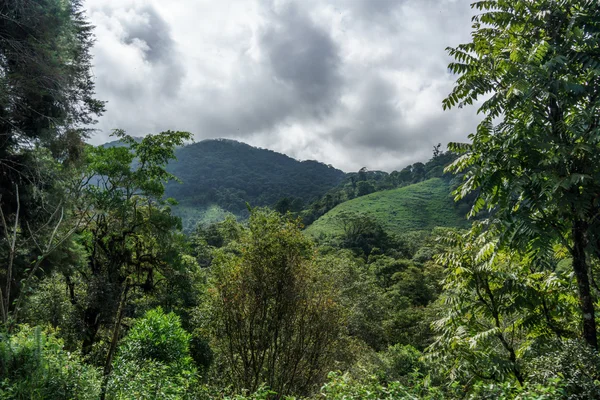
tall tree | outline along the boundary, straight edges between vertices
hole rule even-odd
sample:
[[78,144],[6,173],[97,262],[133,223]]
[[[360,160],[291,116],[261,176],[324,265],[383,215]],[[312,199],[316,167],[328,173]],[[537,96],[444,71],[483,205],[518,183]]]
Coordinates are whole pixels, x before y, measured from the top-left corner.
[[[0,132],[2,136],[0,151],[3,161],[6,156],[26,144],[39,144],[50,147],[57,140],[74,139],[68,135],[76,129],[79,136],[84,135],[88,132],[85,127],[93,122],[93,116],[103,112],[103,103],[94,98],[94,85],[91,74],[91,60],[90,49],[93,43],[92,27],[85,19],[80,0],[4,0],[0,6]],[[65,156],[58,148],[53,147],[57,156]]]
[[[557,241],[569,249],[579,295],[583,336],[590,346],[597,347],[594,299],[590,287],[590,258],[598,255],[600,180],[600,22],[596,0],[513,0],[489,0],[474,2],[471,7],[481,12],[473,18],[472,42],[447,49],[457,62],[449,64],[450,71],[460,75],[455,87],[443,104],[445,108],[468,105],[483,99],[478,111],[485,116],[472,136],[472,144],[452,144],[451,149],[465,153],[449,169],[456,171],[466,171],[465,178],[456,195],[460,198],[475,190],[479,190],[472,215],[486,206],[495,212],[494,217],[504,228],[501,243],[527,250],[531,256],[542,256],[550,252]],[[548,257],[534,257],[539,263]]]
[[[7,214],[15,211],[15,183],[20,183],[22,193],[27,186],[48,186],[48,177],[35,168],[33,147],[47,148],[57,161],[72,161],[80,155],[83,147],[82,138],[88,135],[95,116],[103,112],[104,103],[94,98],[94,84],[91,73],[91,57],[90,50],[93,43],[92,26],[85,20],[80,0],[5,0],[0,5],[0,159],[2,206]],[[21,204],[23,213],[25,204]]]
[[71,228],[65,222],[70,211],[65,207],[65,192],[61,186],[65,172],[59,165],[74,162],[83,150],[83,139],[88,133],[94,117],[102,113],[104,104],[94,98],[94,85],[91,74],[92,27],[85,19],[80,0],[5,0],[0,3],[0,215],[0,262],[7,267],[0,271],[3,291],[1,298],[4,322],[13,306],[11,300],[18,298],[22,280],[29,281],[26,272],[34,263],[34,272],[44,258],[68,237]]
[[[138,142],[121,131],[116,131],[127,147],[89,147],[86,153],[86,168],[83,178],[73,190],[80,200],[76,213],[87,222],[79,232],[82,244],[87,252],[87,267],[85,271],[69,271],[65,273],[71,301],[80,311],[83,325],[83,350],[87,353],[98,339],[97,335],[101,328],[114,325],[115,346],[124,305],[128,304],[131,289],[138,289],[145,293],[153,291],[156,283],[166,271],[182,265],[181,260],[182,252],[179,246],[182,241],[181,222],[179,218],[171,214],[170,202],[163,198],[166,182],[176,178],[165,170],[168,161],[175,158],[174,149],[190,137],[190,133],[168,131],[155,135],[148,135]],[[77,295],[73,278],[80,276],[85,285],[84,299]]]

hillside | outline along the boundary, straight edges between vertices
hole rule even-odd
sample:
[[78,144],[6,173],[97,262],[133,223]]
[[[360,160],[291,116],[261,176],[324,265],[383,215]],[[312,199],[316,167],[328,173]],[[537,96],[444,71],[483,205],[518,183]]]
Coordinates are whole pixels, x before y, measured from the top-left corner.
[[449,184],[444,180],[439,178],[435,178],[415,184],[396,189],[377,192],[350,200],[340,204],[321,217],[308,227],[306,232],[314,236],[325,235],[336,235],[341,233],[341,225],[335,220],[340,213],[363,213],[372,216],[387,230],[392,233],[404,233],[412,231],[427,230],[437,227],[467,227],[464,208],[455,204],[450,194]]
[[242,215],[247,211],[246,202],[253,206],[271,206],[284,197],[293,198],[301,206],[315,200],[342,181],[345,176],[344,172],[316,161],[299,161],[280,153],[265,149],[258,148],[232,140],[207,140],[180,148],[176,152],[177,160],[170,163],[167,169],[181,180],[183,184],[171,183],[167,185],[166,192],[168,196],[176,198],[180,204],[179,212],[185,215],[202,213],[213,205],[218,205],[222,210]]

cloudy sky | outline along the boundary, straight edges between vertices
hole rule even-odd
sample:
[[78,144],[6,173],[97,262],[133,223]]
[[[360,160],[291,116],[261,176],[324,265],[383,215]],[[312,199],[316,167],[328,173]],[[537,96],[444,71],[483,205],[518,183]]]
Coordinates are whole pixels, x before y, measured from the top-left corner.
[[97,125],[99,132],[90,140],[96,144],[106,142],[112,128],[121,128],[136,136],[168,130],[185,130],[193,133],[196,141],[209,138],[227,137],[282,152],[299,159],[316,159],[348,171],[355,171],[362,167],[391,171],[430,158],[433,146],[439,142],[465,141],[476,125],[477,117],[473,108],[442,112],[441,101],[451,89],[455,78],[446,69],[449,59],[443,49],[469,40],[471,10],[467,0],[96,0],[86,0],[88,16],[96,28],[97,41],[93,53],[98,98],[108,101],[106,112]]

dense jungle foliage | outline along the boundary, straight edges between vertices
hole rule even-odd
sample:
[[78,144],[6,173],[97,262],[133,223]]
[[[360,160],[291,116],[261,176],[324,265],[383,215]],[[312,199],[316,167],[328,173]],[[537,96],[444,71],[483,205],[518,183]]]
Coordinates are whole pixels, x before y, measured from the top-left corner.
[[[483,399],[600,399],[600,360],[597,338],[600,266],[600,19],[596,0],[491,0],[475,2],[472,41],[447,50],[455,60],[448,68],[459,78],[443,107],[478,105],[482,121],[468,144],[451,143],[449,153],[435,147],[433,159],[390,174],[363,170],[349,175],[315,162],[300,163],[271,152],[260,169],[246,171],[246,196],[235,197],[235,208],[244,200],[248,220],[239,220],[231,213],[213,224],[200,224],[186,234],[169,193],[230,206],[234,177],[224,169],[228,161],[216,149],[229,146],[240,149],[236,163],[261,151],[239,143],[219,141],[202,144],[219,158],[218,165],[174,163],[176,156],[191,152],[200,144],[182,147],[192,137],[188,132],[166,131],[136,139],[117,129],[113,135],[124,145],[95,147],[85,144],[91,122],[104,111],[104,103],[95,99],[91,69],[92,30],[77,0],[5,0],[0,9],[0,399]],[[277,186],[276,170],[286,164],[294,172],[304,164],[306,176]],[[201,187],[214,186],[215,191],[175,185],[177,176],[193,180],[193,170],[202,171]],[[393,202],[414,201],[395,216]],[[323,215],[314,225],[326,233],[311,235],[308,225]],[[427,223],[401,224],[426,213]],[[452,189],[458,204],[451,204],[446,193]],[[310,186],[313,174],[323,185]],[[468,208],[469,222],[459,217]]]

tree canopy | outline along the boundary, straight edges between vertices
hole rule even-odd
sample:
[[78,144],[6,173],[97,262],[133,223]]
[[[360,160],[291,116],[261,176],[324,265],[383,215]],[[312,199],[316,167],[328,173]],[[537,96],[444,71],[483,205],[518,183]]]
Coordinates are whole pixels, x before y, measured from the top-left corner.
[[600,112],[599,84],[600,80],[600,21],[597,16],[597,2],[586,0],[560,1],[477,1],[472,6],[480,12],[474,19],[473,41],[447,50],[457,60],[448,67],[459,76],[455,88],[444,102],[444,108],[467,105],[480,101],[479,112],[485,117],[471,136],[472,144],[452,144],[451,149],[465,153],[448,169],[465,172],[465,179],[457,191],[458,199],[477,189],[478,193],[472,215],[486,207],[494,212],[493,218],[505,228],[501,231],[502,243],[515,248],[526,249],[534,258],[535,262],[546,263],[555,245],[566,246],[571,256],[580,298],[583,335],[590,346],[597,347],[594,301],[591,292],[589,276],[592,259],[597,258],[599,245],[598,195],[600,191]]

